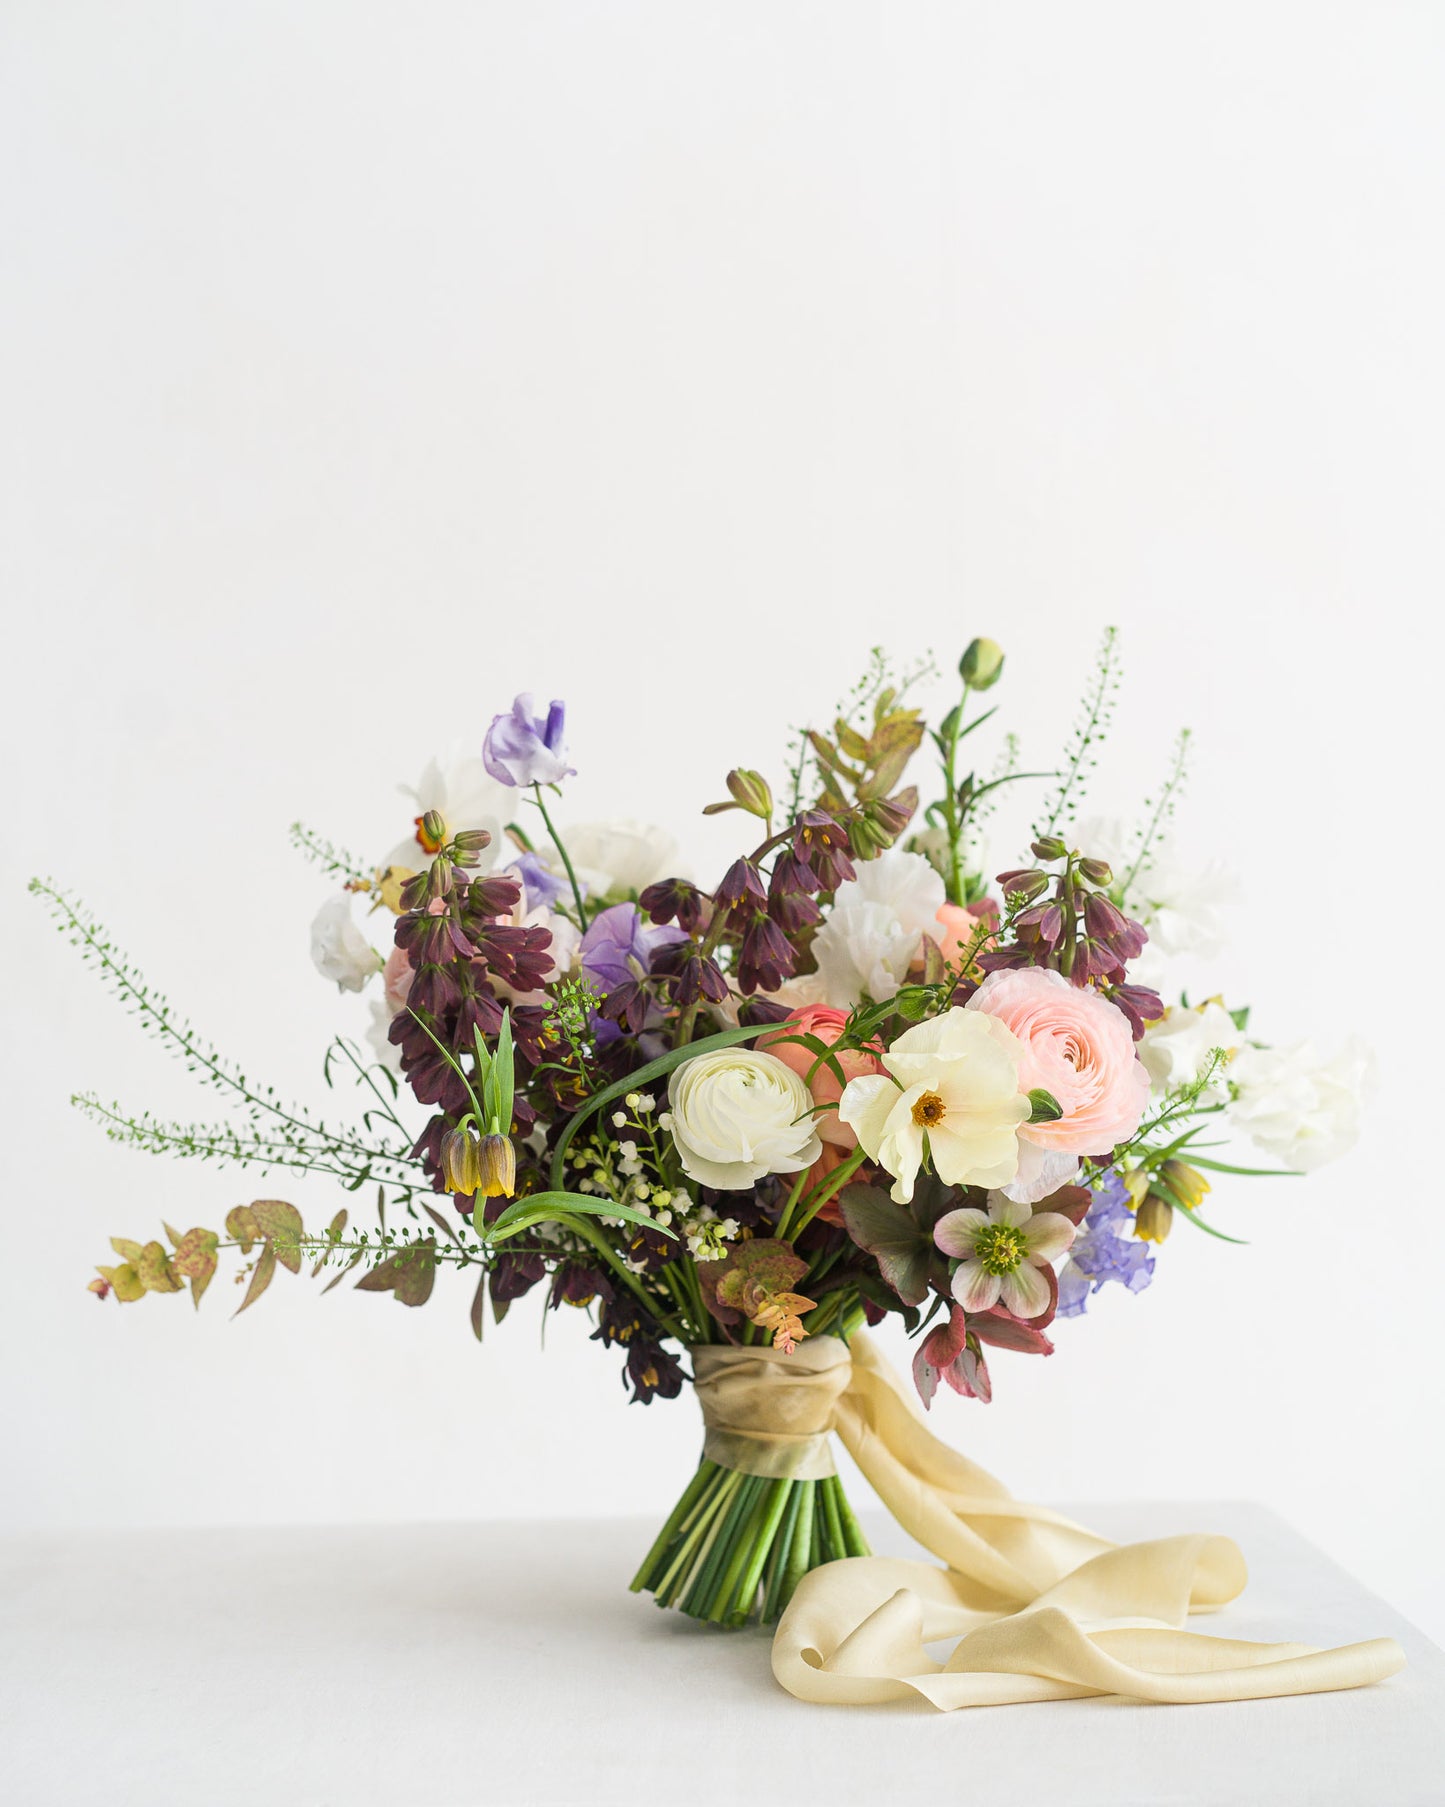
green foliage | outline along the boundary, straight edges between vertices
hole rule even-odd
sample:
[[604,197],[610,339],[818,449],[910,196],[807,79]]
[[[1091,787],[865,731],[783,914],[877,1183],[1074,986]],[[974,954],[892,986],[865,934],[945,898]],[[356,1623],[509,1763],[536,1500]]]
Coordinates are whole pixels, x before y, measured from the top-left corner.
[[1081,706],[1081,713],[1068,744],[1058,786],[1047,802],[1044,818],[1034,827],[1033,840],[1044,839],[1072,821],[1087,787],[1088,778],[1097,765],[1097,747],[1107,738],[1121,678],[1117,627],[1106,628],[1091,680]]
[[368,866],[356,855],[324,838],[298,821],[292,824],[288,832],[293,846],[326,873],[358,889],[369,891],[373,886],[376,869]]

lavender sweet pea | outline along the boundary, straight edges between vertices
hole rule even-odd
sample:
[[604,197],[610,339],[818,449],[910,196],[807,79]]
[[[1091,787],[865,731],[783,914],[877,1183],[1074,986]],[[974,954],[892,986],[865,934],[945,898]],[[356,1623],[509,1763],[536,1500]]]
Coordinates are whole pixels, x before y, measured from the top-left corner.
[[1153,1276],[1155,1261],[1147,1244],[1133,1236],[1133,1222],[1123,1181],[1116,1173],[1109,1173],[1093,1191],[1093,1200],[1069,1250],[1069,1258],[1059,1275],[1058,1317],[1083,1315],[1089,1293],[1098,1291],[1108,1280],[1121,1283],[1134,1293],[1146,1288]]
[[512,788],[555,783],[575,770],[567,765],[564,741],[565,705],[559,700],[552,701],[545,717],[536,713],[533,695],[524,692],[517,697],[510,712],[496,716],[487,732],[483,748],[483,761],[490,776]]
[[652,925],[632,902],[623,902],[601,911],[590,924],[580,944],[580,958],[583,969],[594,979],[604,995],[648,972],[653,953],[661,946],[688,938],[682,931],[669,925]]

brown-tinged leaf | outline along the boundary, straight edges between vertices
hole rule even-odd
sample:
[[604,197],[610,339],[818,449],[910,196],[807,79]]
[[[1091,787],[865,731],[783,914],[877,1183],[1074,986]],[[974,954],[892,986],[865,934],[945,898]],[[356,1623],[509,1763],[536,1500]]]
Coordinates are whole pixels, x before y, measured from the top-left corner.
[[125,1238],[111,1237],[110,1241],[112,1249],[127,1263],[133,1265],[139,1262],[142,1251],[141,1244]]
[[194,1307],[198,1308],[201,1300],[217,1269],[218,1234],[196,1226],[176,1240],[177,1244],[171,1263],[174,1270],[189,1280]]
[[267,1241],[257,1262],[243,1301],[233,1316],[239,1315],[259,1298],[270,1284],[274,1275],[277,1257],[274,1243]]
[[420,1306],[428,1300],[432,1292],[436,1275],[435,1241],[429,1240],[417,1244],[399,1256],[394,1291],[397,1300],[408,1307]]
[[840,717],[835,724],[835,736],[838,746],[849,758],[860,762],[868,758],[869,746],[867,740]]
[[293,1274],[299,1273],[301,1268],[300,1243],[304,1230],[302,1219],[296,1208],[287,1202],[278,1200],[258,1200],[252,1202],[250,1209],[263,1236],[274,1245],[277,1259]]
[[261,1230],[249,1205],[238,1205],[228,1213],[225,1226],[229,1236],[239,1243],[243,1254],[249,1254],[253,1246],[262,1239]]
[[470,1321],[474,1336],[479,1343],[484,1340],[484,1318],[487,1288],[487,1273],[483,1271],[476,1286],[470,1309]]
[[158,1241],[150,1241],[142,1250],[139,1258],[133,1265],[143,1285],[148,1291],[165,1292],[176,1292],[181,1290],[181,1283],[172,1268],[164,1246]]
[[884,1279],[905,1305],[917,1306],[928,1294],[930,1265],[935,1253],[932,1239],[907,1210],[878,1188],[857,1184],[844,1187],[838,1197],[844,1223],[852,1240],[876,1259]]
[[340,1271],[328,1283],[322,1290],[322,1296],[334,1289],[363,1258],[365,1250],[357,1249],[353,1253],[350,1259]]
[[163,1219],[163,1227],[169,1239],[174,1247],[178,1247],[182,1239],[180,1234],[167,1222]]
[[128,1264],[113,1268],[101,1266],[96,1271],[112,1285],[116,1299],[122,1303],[135,1302],[144,1297],[146,1289],[134,1267]]

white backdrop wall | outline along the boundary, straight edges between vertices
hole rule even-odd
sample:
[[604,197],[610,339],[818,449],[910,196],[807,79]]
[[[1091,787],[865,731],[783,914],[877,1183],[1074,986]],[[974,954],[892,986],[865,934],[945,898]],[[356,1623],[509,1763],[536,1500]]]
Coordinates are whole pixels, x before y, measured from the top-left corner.
[[[276,1183],[114,1149],[66,1108],[77,1087],[203,1119],[221,1108],[135,1032],[22,895],[32,869],[80,888],[125,947],[247,1068],[314,1102],[326,1038],[366,1019],[310,968],[306,928],[327,887],[285,844],[296,815],[358,849],[385,850],[412,814],[395,789],[452,740],[470,746],[519,687],[568,700],[577,768],[563,816],[629,814],[677,825],[699,874],[718,872],[737,831],[697,814],[733,761],[777,767],[789,724],[828,710],[877,640],[951,661],[974,631],[1008,646],[1003,702],[1032,762],[1059,748],[1102,625],[1122,624],[1129,680],[1094,800],[1129,814],[1156,783],[1180,724],[1198,735],[1179,847],[1242,875],[1232,949],[1193,984],[1249,1003],[1266,1038],[1363,1030],[1380,1050],[1382,1087],[1359,1151],[1313,1180],[1220,1187],[1213,1214],[1248,1250],[1177,1230],[1145,1295],[1103,1294],[1047,1362],[1000,1355],[992,1408],[945,1400],[937,1424],[1026,1495],[1262,1497],[1423,1621],[1445,1627],[1435,1518],[1442,1485],[1434,1160],[1440,1001],[1429,885],[1438,868],[1442,114],[1445,14],[1429,4],[692,5],[94,4],[8,0],[0,11],[4,645],[4,1267],[1,1515],[7,1524],[271,1522],[666,1511],[698,1441],[691,1400],[636,1409],[578,1316],[523,1307],[478,1350],[458,1283],[421,1310],[282,1280],[236,1324],[228,1296],[101,1307],[84,1286],[110,1235],[207,1220]],[[287,1186],[313,1218],[334,1205],[323,1185]]]

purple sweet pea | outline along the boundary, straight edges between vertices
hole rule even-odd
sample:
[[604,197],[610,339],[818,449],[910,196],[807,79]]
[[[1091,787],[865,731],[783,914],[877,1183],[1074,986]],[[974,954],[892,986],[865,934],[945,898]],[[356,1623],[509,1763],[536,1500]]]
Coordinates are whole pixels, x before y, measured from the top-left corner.
[[595,916],[580,941],[581,966],[597,983],[604,995],[648,972],[653,954],[659,947],[688,939],[682,931],[672,925],[653,925],[631,901],[608,907]]
[[1093,1200],[1070,1248],[1068,1260],[1059,1275],[1058,1317],[1069,1317],[1084,1314],[1087,1297],[1111,1280],[1122,1284],[1135,1293],[1145,1288],[1152,1279],[1155,1262],[1147,1244],[1132,1235],[1133,1216],[1128,1207],[1126,1188],[1117,1173],[1110,1172],[1093,1191]]
[[525,904],[528,911],[541,907],[550,908],[567,887],[566,881],[556,876],[535,853],[524,851],[509,862],[509,869],[519,877],[524,889]]
[[514,787],[555,783],[576,770],[567,765],[564,741],[565,709],[563,702],[554,699],[545,717],[535,713],[534,698],[529,692],[518,695],[509,713],[497,715],[486,733],[482,757],[488,773],[499,782]]

